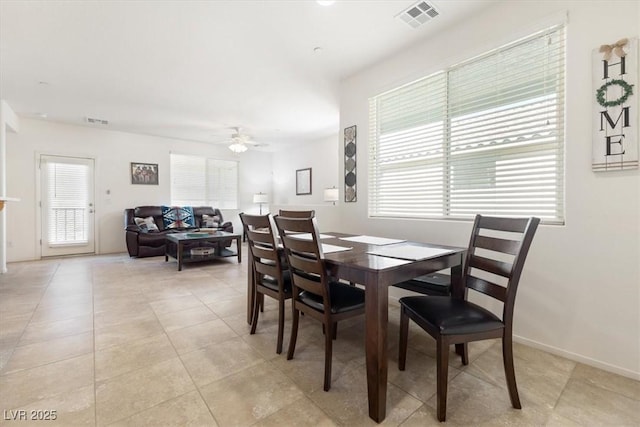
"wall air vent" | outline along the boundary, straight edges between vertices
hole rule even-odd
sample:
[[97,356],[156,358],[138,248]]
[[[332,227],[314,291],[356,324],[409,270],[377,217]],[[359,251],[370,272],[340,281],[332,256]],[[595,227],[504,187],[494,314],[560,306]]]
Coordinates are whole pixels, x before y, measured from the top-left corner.
[[416,28],[439,15],[439,13],[434,6],[424,1],[420,1],[406,9],[396,16],[398,18],[413,28]]
[[109,124],[108,120],[86,117],[86,122],[90,124],[105,125],[105,126]]

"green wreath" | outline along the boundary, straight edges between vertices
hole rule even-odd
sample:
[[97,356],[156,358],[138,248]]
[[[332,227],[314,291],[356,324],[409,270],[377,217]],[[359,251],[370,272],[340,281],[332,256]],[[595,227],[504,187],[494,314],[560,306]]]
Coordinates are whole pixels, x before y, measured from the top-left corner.
[[[617,106],[625,103],[628,99],[633,93],[633,86],[623,80],[619,79],[614,79],[602,85],[597,91],[596,94],[596,99],[599,104],[604,107],[608,107]],[[616,100],[608,101],[605,100],[605,96],[607,91],[607,88],[613,85],[618,85],[624,89],[624,94]]]

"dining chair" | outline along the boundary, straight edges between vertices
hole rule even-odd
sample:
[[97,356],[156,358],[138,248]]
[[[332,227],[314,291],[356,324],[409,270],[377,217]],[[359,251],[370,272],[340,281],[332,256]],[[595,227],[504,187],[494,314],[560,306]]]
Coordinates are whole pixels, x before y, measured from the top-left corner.
[[[332,354],[332,344],[338,322],[342,320],[363,314],[365,307],[365,297],[364,290],[332,279],[328,274],[324,261],[324,256],[319,237],[316,218],[292,218],[277,216],[275,219],[284,248],[292,279],[292,307],[293,313],[291,335],[287,356],[288,361],[293,358],[296,345],[300,312],[323,323],[325,338],[325,351],[324,390],[329,391],[331,384]],[[295,233],[310,233],[311,239],[296,238]]]
[[279,216],[290,218],[307,218],[314,217],[315,215],[315,210],[296,211],[292,210],[279,210]]
[[291,278],[289,272],[283,263],[279,254],[275,227],[272,223],[269,215],[248,215],[241,212],[240,217],[247,236],[254,281],[255,295],[252,311],[250,334],[255,334],[258,322],[259,308],[263,303],[264,295],[271,297],[278,301],[278,331],[276,351],[278,354],[282,353],[285,313],[285,301],[291,298],[292,294]]
[[[447,380],[450,345],[455,344],[457,353],[461,354],[462,364],[468,365],[467,342],[498,338],[502,339],[503,361],[507,385],[512,405],[516,410],[521,408],[515,377],[512,344],[512,323],[516,293],[525,260],[540,220],[536,218],[502,218],[477,215],[473,226],[462,278],[461,286],[453,289],[450,296],[416,296],[404,297],[399,300],[401,306],[400,335],[398,367],[401,371],[405,370],[408,339],[409,318],[415,322],[436,340],[437,378],[437,417],[439,421],[446,421]],[[503,306],[501,318],[484,308],[466,299],[470,289],[501,301]]]

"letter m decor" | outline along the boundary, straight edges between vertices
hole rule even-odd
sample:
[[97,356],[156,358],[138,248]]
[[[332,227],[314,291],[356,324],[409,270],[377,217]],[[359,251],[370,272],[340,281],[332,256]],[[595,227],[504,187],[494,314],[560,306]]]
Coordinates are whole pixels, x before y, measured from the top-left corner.
[[638,124],[639,107],[638,84],[638,38],[632,39],[622,39],[611,45],[604,45],[593,51],[592,59],[593,67],[593,134],[592,169],[596,171],[607,171],[637,169],[639,165]]

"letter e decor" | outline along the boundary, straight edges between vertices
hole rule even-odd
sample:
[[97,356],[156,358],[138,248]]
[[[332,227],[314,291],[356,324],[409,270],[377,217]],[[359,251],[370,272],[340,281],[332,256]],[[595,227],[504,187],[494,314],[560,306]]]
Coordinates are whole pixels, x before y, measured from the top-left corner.
[[638,109],[640,105],[638,94],[638,38],[632,39],[622,39],[611,45],[603,45],[598,49],[593,51],[592,59],[593,69],[593,134],[592,169],[596,171],[608,171],[632,169],[637,169],[639,165],[638,124]]

